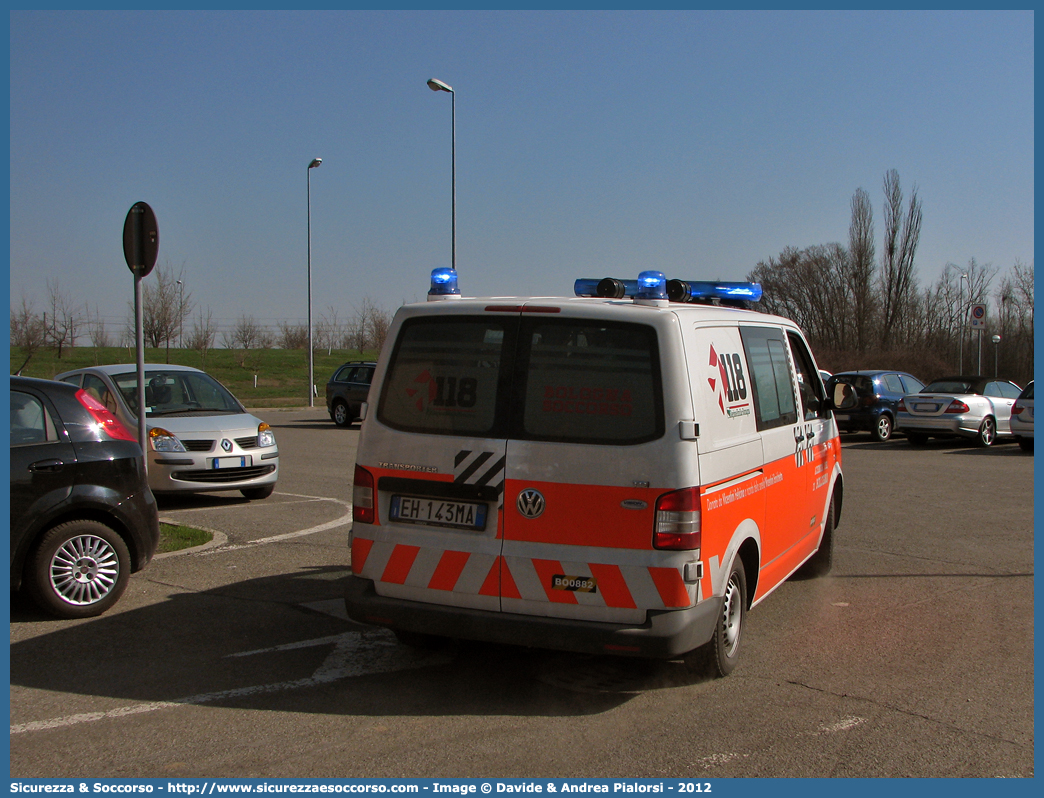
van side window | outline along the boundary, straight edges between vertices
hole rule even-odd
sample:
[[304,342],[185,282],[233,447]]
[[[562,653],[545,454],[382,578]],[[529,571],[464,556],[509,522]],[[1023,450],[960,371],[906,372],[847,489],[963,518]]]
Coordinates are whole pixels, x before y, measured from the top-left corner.
[[826,417],[825,404],[825,395],[821,380],[815,367],[810,353],[801,338],[797,335],[788,331],[788,338],[794,358],[797,375],[798,384],[804,412],[804,421]]
[[781,331],[769,328],[741,327],[740,331],[749,368],[752,376],[751,383],[758,429],[762,430],[797,423],[797,407],[793,389],[793,381],[785,342]]

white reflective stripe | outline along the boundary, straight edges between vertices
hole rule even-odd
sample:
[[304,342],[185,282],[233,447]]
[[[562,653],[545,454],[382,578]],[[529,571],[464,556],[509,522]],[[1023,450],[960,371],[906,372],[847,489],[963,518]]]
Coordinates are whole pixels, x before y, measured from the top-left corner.
[[488,575],[496,559],[496,556],[482,553],[471,553],[464,568],[456,582],[453,592],[469,594],[478,594]]
[[397,544],[392,542],[375,540],[366,558],[361,576],[368,579],[379,581]]
[[444,552],[438,549],[421,547],[412,565],[404,584],[408,586],[427,588]]
[[548,601],[547,595],[540,581],[532,560],[528,558],[518,557],[505,557],[504,559],[520,595],[524,599],[539,601]]
[[621,572],[633,599],[637,606],[644,609],[664,609],[665,605],[647,567],[620,566]]

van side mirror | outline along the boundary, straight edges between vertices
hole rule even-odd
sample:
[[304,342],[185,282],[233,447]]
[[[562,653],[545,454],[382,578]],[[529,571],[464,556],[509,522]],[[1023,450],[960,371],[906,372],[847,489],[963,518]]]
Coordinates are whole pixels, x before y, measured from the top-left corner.
[[848,411],[856,407],[858,400],[855,389],[851,384],[841,381],[837,381],[834,385],[827,402],[829,410]]

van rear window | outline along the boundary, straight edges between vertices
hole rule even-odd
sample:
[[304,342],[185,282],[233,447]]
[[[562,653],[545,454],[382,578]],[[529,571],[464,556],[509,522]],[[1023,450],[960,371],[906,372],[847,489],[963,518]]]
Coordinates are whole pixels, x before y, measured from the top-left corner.
[[511,320],[462,318],[419,318],[405,324],[398,338],[381,394],[377,417],[384,423],[399,430],[439,434],[487,436],[493,435],[505,337],[505,322],[511,324]]
[[399,430],[422,433],[618,445],[640,443],[661,437],[665,428],[656,330],[646,325],[563,319],[524,319],[514,317],[455,317],[415,318],[404,323],[391,358],[381,392],[377,416],[382,423]]
[[518,382],[524,400],[518,438],[584,443],[632,444],[655,439],[663,434],[663,410],[657,340],[654,329],[645,325],[593,323],[577,320],[558,319],[550,321],[527,320],[523,325],[521,337],[523,361]]

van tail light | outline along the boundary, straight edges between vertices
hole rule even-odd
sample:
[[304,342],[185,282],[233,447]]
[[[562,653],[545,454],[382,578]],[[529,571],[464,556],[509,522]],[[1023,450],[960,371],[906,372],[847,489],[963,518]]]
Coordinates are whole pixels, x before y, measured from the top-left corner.
[[138,442],[137,436],[133,434],[100,402],[88,393],[82,389],[77,391],[76,398],[110,439]]
[[356,464],[354,473],[353,488],[353,521],[358,523],[371,524],[376,524],[375,487],[372,473]]
[[959,400],[955,399],[950,404],[945,411],[946,414],[959,414],[968,413],[970,410],[969,406],[965,403]]
[[701,543],[701,523],[700,500],[698,488],[692,487],[664,494],[656,501],[653,543],[654,548],[668,550],[699,550]]

